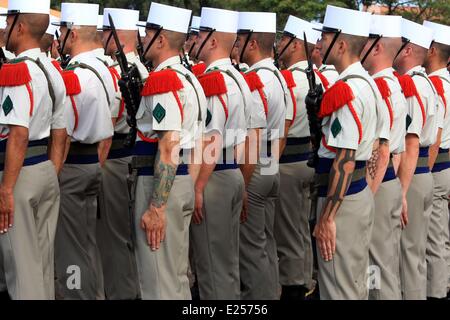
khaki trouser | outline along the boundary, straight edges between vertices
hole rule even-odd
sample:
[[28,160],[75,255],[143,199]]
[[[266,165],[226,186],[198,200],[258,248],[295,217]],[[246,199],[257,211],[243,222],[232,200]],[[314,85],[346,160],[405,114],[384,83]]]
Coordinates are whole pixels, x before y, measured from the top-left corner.
[[279,184],[280,178],[279,173],[272,175],[267,175],[261,174],[262,165],[258,165],[255,170],[248,187],[248,218],[246,222],[240,226],[240,254],[241,298],[245,300],[266,300],[279,299],[279,283],[278,262],[276,244],[274,236],[274,226],[275,202],[279,194]]
[[402,207],[402,191],[399,179],[395,179],[381,184],[375,196],[375,214],[369,253],[370,259],[370,265],[380,270],[380,283],[369,290],[369,297],[372,300],[401,300],[400,273],[400,262],[399,258],[400,254],[401,222],[400,220]]
[[103,267],[103,272],[105,292],[108,299],[116,300],[135,299],[139,296],[140,291],[137,273],[137,269],[132,238],[132,223],[130,209],[130,197],[128,183],[129,168],[130,158],[108,159],[102,169],[102,181],[100,189],[99,204],[100,214],[97,223],[97,240]]
[[[318,278],[320,290],[320,299],[325,300],[368,300],[368,278],[369,256],[369,247],[372,230],[374,214],[374,202],[372,192],[368,186],[363,191],[345,197],[335,217],[336,231],[336,251],[331,261],[325,262],[318,251],[318,263],[319,269]],[[322,208],[327,198],[318,198],[318,206],[317,217],[320,219]]]
[[412,300],[426,299],[426,293],[427,277],[425,253],[427,244],[427,236],[429,221],[432,209],[433,185],[433,179],[431,173],[414,174],[409,190],[407,194],[408,212],[408,224],[402,232],[401,239],[400,273],[403,299]]
[[274,231],[276,241],[279,260],[279,276],[281,285],[303,285],[306,287],[310,287],[312,283],[313,256],[309,224],[310,208],[310,202],[309,198],[310,188],[310,183],[314,176],[314,169],[310,168],[306,165],[306,161],[286,164],[280,164],[280,187],[279,198],[276,202],[276,207]]
[[99,163],[93,164],[65,164],[60,174],[61,202],[60,217],[57,228],[55,249],[56,257],[56,271],[57,277],[56,281],[58,296],[63,299],[76,299],[95,300],[99,294],[99,280],[102,272],[98,264],[99,259],[96,238],[97,198],[99,193],[101,180],[101,171]]
[[442,298],[447,296],[448,276],[449,278],[446,256],[446,241],[448,237],[448,216],[449,214],[447,197],[450,192],[450,168],[439,172],[432,173],[434,184],[433,202],[428,229],[428,238],[426,251],[427,271],[427,297]]
[[12,299],[23,300],[54,299],[55,295],[54,286],[54,246],[55,234],[58,216],[60,196],[56,172],[52,162],[46,161],[35,165],[22,167],[14,191],[14,226],[6,234],[0,235],[0,243],[3,259],[5,278],[9,293]]
[[213,172],[204,191],[204,219],[200,225],[191,224],[191,242],[194,255],[194,262],[199,288],[201,300],[236,300],[240,298],[239,253],[239,224],[242,207],[242,200],[244,189],[244,181],[239,168]]
[[160,250],[153,252],[149,247],[145,233],[141,226],[141,218],[143,214],[149,207],[153,186],[153,176],[138,176],[136,183],[136,195],[134,224],[137,265],[142,299],[149,300],[187,300],[191,299],[188,276],[189,226],[194,208],[194,190],[192,178],[188,175],[176,176],[169,197],[165,213],[167,224],[165,240],[161,244]]

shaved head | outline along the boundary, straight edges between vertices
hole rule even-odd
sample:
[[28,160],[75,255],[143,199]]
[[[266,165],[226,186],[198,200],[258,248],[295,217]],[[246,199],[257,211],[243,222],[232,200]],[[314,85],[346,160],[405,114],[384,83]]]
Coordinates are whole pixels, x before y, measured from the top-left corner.
[[225,51],[231,53],[232,50],[236,39],[236,34],[232,33],[216,32],[212,36],[215,37],[219,43],[220,47]]
[[276,34],[272,33],[253,33],[251,37],[251,40],[256,40],[261,53],[264,55],[270,55],[272,54],[276,36]]
[[350,53],[354,56],[360,56],[368,39],[368,38],[364,37],[351,35],[343,34],[342,33],[341,38],[341,39],[345,41],[348,45],[348,49]]
[[181,50],[186,40],[187,35],[183,33],[165,30],[164,30],[160,33],[163,35],[167,38],[170,48],[176,50]]
[[28,31],[30,36],[35,40],[40,41],[47,29],[49,25],[49,15],[45,14],[20,14],[18,18],[17,23],[21,23],[27,26]]
[[87,27],[77,27],[74,29],[81,41],[86,42],[97,42],[98,39],[97,28],[96,26],[89,26]]

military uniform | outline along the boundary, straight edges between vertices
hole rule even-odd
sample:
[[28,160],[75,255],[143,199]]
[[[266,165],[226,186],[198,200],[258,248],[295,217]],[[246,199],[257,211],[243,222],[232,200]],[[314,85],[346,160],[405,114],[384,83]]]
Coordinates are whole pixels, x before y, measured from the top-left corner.
[[[400,259],[402,292],[404,299],[426,299],[426,267],[425,254],[428,225],[432,208],[433,179],[428,166],[428,147],[435,142],[437,133],[437,123],[436,119],[437,101],[433,86],[421,66],[416,66],[407,71],[400,82],[409,105],[409,110],[407,118],[407,134],[418,134],[420,143],[419,157],[414,175],[407,193],[408,211],[408,224],[402,232],[401,239],[401,254]],[[410,39],[412,43],[416,43],[424,48],[428,48],[431,42],[431,30],[415,23],[402,19],[402,32],[404,37]],[[418,120],[411,116],[412,112],[419,113]],[[413,86],[416,91],[407,89]]]
[[[442,298],[446,298],[449,275],[446,258],[447,254],[446,249],[446,241],[448,241],[448,227],[449,222],[448,197],[450,193],[450,161],[449,157],[450,137],[450,118],[448,109],[448,105],[450,100],[450,77],[446,68],[441,68],[427,75],[433,84],[438,96],[439,105],[437,111],[437,127],[442,129],[441,143],[436,161],[432,169],[432,173],[434,184],[433,202],[428,231],[428,236],[426,253],[427,269],[427,297]],[[450,45],[449,27],[442,25],[425,21],[424,26],[431,28],[434,32],[434,42]]]
[[318,69],[321,73],[328,81],[331,87],[337,80],[339,76],[339,75],[334,66],[332,65],[328,65],[322,64]]
[[[101,173],[98,156],[97,146],[99,142],[109,138],[113,135],[110,106],[111,102],[110,97],[115,95],[107,87],[101,74],[110,73],[105,65],[96,58],[92,52],[83,52],[71,58],[68,68],[63,74],[66,86],[68,98],[71,102],[71,111],[68,116],[68,132],[71,137],[71,143],[67,158],[60,175],[61,201],[60,218],[58,222],[57,239],[55,249],[56,255],[57,288],[60,297],[66,299],[94,299],[99,297],[102,271],[98,264],[99,260],[96,236],[97,202],[101,179]],[[72,4],[64,3],[62,7],[62,15],[61,22],[68,22],[84,26],[97,25],[98,5],[88,4]]]
[[[133,299],[139,296],[140,292],[132,236],[132,222],[130,209],[129,166],[131,162],[132,150],[124,147],[124,142],[130,130],[126,120],[127,114],[118,83],[122,69],[116,64],[109,68],[115,80],[115,97],[111,112],[113,118],[117,119],[114,130],[112,145],[107,160],[102,168],[102,179],[99,198],[99,218],[97,222],[97,238],[103,269],[105,293],[108,299]],[[139,15],[138,11],[105,8],[106,18],[103,24],[105,28],[109,27],[108,13],[112,16],[114,22],[119,24],[117,28],[132,28],[136,29]],[[127,52],[126,58],[130,67],[137,66],[142,81],[145,82],[148,76],[148,71],[134,52]],[[111,246],[115,250],[110,250]]]

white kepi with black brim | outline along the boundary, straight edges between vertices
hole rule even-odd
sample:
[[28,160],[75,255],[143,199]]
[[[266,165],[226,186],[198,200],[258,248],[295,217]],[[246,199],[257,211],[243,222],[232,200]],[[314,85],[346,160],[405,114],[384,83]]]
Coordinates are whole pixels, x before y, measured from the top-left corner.
[[369,37],[369,33],[371,21],[371,13],[359,11],[328,5],[327,6],[325,16],[322,28],[316,30],[323,32],[324,33],[334,33],[335,35],[323,59],[323,63],[324,65],[333,46],[340,34],[363,37]]
[[288,18],[287,22],[283,31],[283,34],[298,39],[303,40],[303,33],[305,33],[306,37],[308,43],[312,44],[316,44],[318,39],[320,39],[321,33],[318,31],[313,29],[313,24],[307,21],[301,19],[291,15]]
[[382,15],[371,15],[371,22],[369,32],[369,38],[374,39],[370,47],[367,51],[365,55],[361,60],[362,64],[364,62],[381,38],[401,38],[402,22],[402,16]]
[[46,31],[46,35],[47,34],[54,36],[54,39],[56,39],[56,34],[59,33],[59,27],[53,24],[58,22],[61,20],[57,17],[52,15],[50,15],[50,22],[48,27]]
[[211,31],[227,33],[236,33],[238,28],[239,16],[239,12],[235,11],[205,7],[201,10],[200,25],[199,30],[209,32]]
[[200,27],[200,22],[201,18],[198,16],[192,16],[191,25],[190,23],[189,33],[192,34],[198,34]]
[[138,31],[139,15],[139,11],[137,10],[122,9],[112,8],[105,8],[103,14],[103,22],[102,24],[103,30],[108,30],[111,28],[109,18],[111,15],[116,30],[131,31]]
[[405,41],[416,45],[429,50],[431,44],[433,40],[433,33],[432,29],[409,20],[402,18],[402,36]]
[[165,5],[153,2],[152,1],[150,8],[146,24],[137,26],[144,26],[148,29],[152,29],[156,31],[152,38],[145,49],[143,54],[144,58],[151,47],[158,37],[162,30],[164,30],[186,34],[188,33],[191,19],[192,11],[187,9]]
[[432,29],[433,33],[433,40],[434,42],[450,46],[450,27],[445,25],[440,24],[429,21],[424,21],[423,24],[424,26],[429,28]]
[[53,23],[56,25],[65,26],[70,29],[74,26],[87,27],[97,27],[99,20],[99,4],[81,3],[62,3],[61,8],[61,18],[59,23]]

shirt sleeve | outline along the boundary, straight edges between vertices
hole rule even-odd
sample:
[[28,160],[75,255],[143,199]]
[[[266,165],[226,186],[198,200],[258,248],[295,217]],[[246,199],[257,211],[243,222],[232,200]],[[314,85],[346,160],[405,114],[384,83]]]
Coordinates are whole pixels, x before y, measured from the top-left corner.
[[5,125],[15,125],[24,127],[29,128],[31,109],[31,105],[30,94],[27,89],[25,85],[20,86],[10,87],[3,87],[2,90],[1,106],[0,115],[0,124]]
[[345,106],[336,111],[331,115],[330,123],[330,129],[326,138],[328,145],[336,148],[356,150],[358,149],[359,141],[359,133],[357,124],[355,119],[350,111],[348,105]]
[[58,72],[55,76],[58,83],[52,83],[55,93],[54,109],[52,117],[51,129],[67,129],[67,108],[71,108],[70,99],[66,95],[66,91],[63,80]]
[[[205,133],[207,134],[216,131],[220,134],[224,136],[224,131],[226,120],[226,115],[225,110],[226,106],[223,106],[218,96],[212,96],[207,99],[207,107],[206,126]],[[227,105],[227,99],[226,95],[222,95],[224,101]]]
[[376,137],[382,139],[390,140],[390,128],[391,118],[388,106],[384,99],[380,98],[378,99],[377,108],[377,124]]
[[407,134],[416,134],[420,138],[422,132],[423,122],[423,118],[420,106],[415,96],[413,96],[406,99],[407,101],[407,113],[405,121],[406,121],[406,126]]

